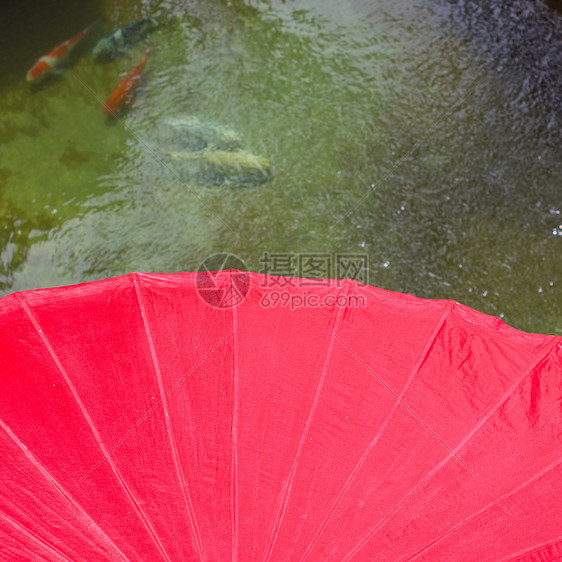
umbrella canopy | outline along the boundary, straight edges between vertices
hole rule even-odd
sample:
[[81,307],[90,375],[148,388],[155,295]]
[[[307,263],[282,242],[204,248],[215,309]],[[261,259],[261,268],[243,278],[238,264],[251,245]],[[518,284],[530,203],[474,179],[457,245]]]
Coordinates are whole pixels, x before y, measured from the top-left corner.
[[264,561],[285,560],[446,560],[551,559],[562,555],[562,338],[524,333],[453,301],[421,299],[347,281],[287,279],[233,271],[210,274],[135,274],[71,287],[16,293],[0,299],[0,557],[4,560]]

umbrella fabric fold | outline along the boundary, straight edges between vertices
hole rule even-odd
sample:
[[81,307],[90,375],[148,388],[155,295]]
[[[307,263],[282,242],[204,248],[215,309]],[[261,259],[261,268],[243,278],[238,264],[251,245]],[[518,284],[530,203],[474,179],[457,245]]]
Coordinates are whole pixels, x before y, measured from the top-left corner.
[[68,287],[15,293],[0,300],[0,560],[168,560],[313,561],[554,559],[562,554],[562,337],[524,333],[453,301],[419,299],[350,281],[283,279],[233,270],[209,274],[138,274]]

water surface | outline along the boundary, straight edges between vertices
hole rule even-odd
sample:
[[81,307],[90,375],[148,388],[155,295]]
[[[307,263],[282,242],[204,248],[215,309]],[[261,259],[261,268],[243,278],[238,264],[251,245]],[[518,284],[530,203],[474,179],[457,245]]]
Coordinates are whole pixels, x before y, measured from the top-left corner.
[[[560,251],[562,242],[560,94],[549,80],[562,66],[549,46],[557,42],[557,19],[522,18],[517,32],[507,27],[502,35],[531,33],[537,40],[524,55],[511,49],[519,37],[501,42],[490,33],[490,17],[510,19],[513,14],[479,14],[477,4],[420,0],[416,2],[309,0],[257,2],[110,2],[93,3],[80,14],[41,14],[58,22],[37,45],[37,37],[17,55],[0,83],[0,214],[2,218],[0,277],[2,292],[87,281],[135,271],[191,271],[214,252],[231,252],[243,259],[251,270],[264,271],[264,256],[285,255],[292,263],[277,262],[277,274],[326,275],[321,264],[342,255],[365,256],[370,284],[432,298],[453,298],[531,332],[562,333],[562,311]],[[236,129],[248,151],[271,159],[272,180],[249,188],[222,187],[179,178],[159,156],[157,124],[170,115],[187,115]],[[164,8],[168,22],[113,62],[98,65],[85,47],[69,70],[40,90],[31,89],[23,77],[36,58],[95,19],[101,20],[97,36]],[[109,124],[103,114],[103,101],[150,47],[151,53],[133,108],[118,122]],[[300,257],[320,257],[316,264]]]

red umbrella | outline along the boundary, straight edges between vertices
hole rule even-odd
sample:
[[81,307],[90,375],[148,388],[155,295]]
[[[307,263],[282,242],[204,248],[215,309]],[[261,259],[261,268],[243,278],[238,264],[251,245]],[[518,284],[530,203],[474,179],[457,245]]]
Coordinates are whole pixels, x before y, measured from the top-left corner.
[[0,300],[0,555],[3,560],[164,560],[319,561],[424,559],[441,560],[553,559],[562,555],[562,379],[562,338],[524,333],[452,301],[420,299],[347,281],[283,279],[229,271],[216,274],[137,274],[71,287],[16,293]]

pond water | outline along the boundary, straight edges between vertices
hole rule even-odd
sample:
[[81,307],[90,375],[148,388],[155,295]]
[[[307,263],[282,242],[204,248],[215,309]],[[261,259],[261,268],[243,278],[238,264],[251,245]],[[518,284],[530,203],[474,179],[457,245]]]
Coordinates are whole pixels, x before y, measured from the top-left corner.
[[[366,264],[361,279],[377,286],[431,298],[452,298],[528,331],[562,334],[562,184],[560,20],[515,2],[516,11],[502,13],[501,3],[451,2],[436,0],[305,0],[256,2],[205,0],[155,2],[105,1],[64,4],[42,13],[26,1],[2,15],[8,33],[2,41],[3,72],[0,77],[0,293],[87,281],[137,271],[192,271],[213,253],[230,252],[242,258],[250,270],[309,276],[339,276],[335,263],[346,256]],[[188,119],[235,131],[245,152],[270,161],[271,178],[253,185],[224,184],[181,173],[181,163],[163,157],[160,125],[169,118]],[[162,25],[111,62],[99,64],[91,54],[92,45],[105,33],[155,13],[164,13]],[[24,76],[36,59],[95,20],[99,22],[75,52],[69,68],[40,88],[31,88]],[[105,118],[102,103],[149,49],[148,61],[131,109],[116,121]]]

